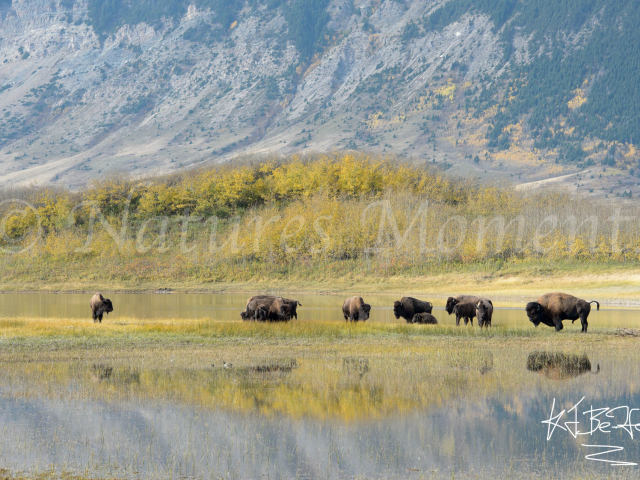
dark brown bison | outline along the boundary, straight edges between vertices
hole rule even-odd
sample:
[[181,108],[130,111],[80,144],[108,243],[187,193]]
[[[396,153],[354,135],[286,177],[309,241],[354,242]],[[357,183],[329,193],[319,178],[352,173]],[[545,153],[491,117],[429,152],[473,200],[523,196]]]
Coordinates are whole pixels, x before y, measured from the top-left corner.
[[284,303],[290,305],[291,308],[290,317],[297,319],[297,306],[303,306],[300,302],[296,300],[279,297],[272,296],[268,295],[259,295],[250,297],[247,302],[247,307],[245,315],[241,314],[243,320],[247,319],[251,319],[255,316],[255,312],[249,312],[249,305],[252,301],[256,300],[260,300],[277,298],[281,298]]
[[438,323],[436,318],[430,313],[424,312],[420,313],[416,313],[413,317],[411,323],[424,324],[436,324]]
[[472,303],[477,304],[481,300],[485,300],[493,307],[491,300],[476,296],[472,295],[459,295],[455,297],[448,297],[446,304],[445,309],[450,316],[453,312],[453,309],[456,304],[461,303]]
[[562,320],[572,320],[572,323],[579,318],[582,325],[581,333],[587,333],[588,324],[587,319],[590,313],[592,303],[597,304],[597,310],[599,310],[599,304],[596,300],[588,302],[571,295],[556,292],[543,295],[539,298],[537,302],[529,302],[525,308],[527,315],[532,323],[537,327],[541,323],[553,327],[558,331],[563,329]]
[[405,319],[407,323],[412,323],[415,314],[424,313],[432,313],[433,305],[429,302],[423,301],[410,297],[402,297],[400,301],[395,301],[393,307],[395,318],[398,319],[401,317]]
[[105,299],[100,293],[96,293],[90,300],[90,305],[92,312],[92,317],[94,322],[99,322],[101,323],[104,313],[109,313],[113,311],[113,307],[112,303],[110,299]]
[[476,303],[476,314],[478,321],[479,327],[490,327],[491,325],[493,309],[493,305],[487,299],[482,299]]
[[342,309],[343,309],[343,314],[346,321],[360,321],[358,320],[366,321],[369,317],[371,306],[365,303],[361,297],[354,296],[349,298],[344,301]]
[[466,326],[470,321],[473,326],[473,319],[476,315],[476,304],[472,303],[457,303],[453,308],[453,312],[456,317],[456,326],[460,326],[460,319],[463,318]]
[[287,321],[291,319],[291,314],[292,310],[290,304],[286,303],[281,297],[265,296],[258,296],[250,298],[245,311],[241,313],[243,320],[272,321]]

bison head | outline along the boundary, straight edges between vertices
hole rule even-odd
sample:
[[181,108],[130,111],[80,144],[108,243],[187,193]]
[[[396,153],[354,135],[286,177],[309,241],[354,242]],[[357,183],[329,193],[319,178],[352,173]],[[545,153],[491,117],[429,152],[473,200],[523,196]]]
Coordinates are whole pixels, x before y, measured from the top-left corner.
[[413,318],[411,319],[410,323],[421,323],[421,318],[420,314],[414,314]]
[[371,307],[371,305],[365,303],[361,306],[359,314],[359,320],[365,321],[369,319]]
[[447,300],[446,304],[445,309],[449,315],[451,315],[455,306],[455,305],[459,303],[455,298],[451,297],[450,296]]
[[103,302],[103,306],[104,312],[108,313],[113,312],[113,308],[112,301],[109,299],[104,299]]
[[241,317],[243,321],[251,320],[250,319],[250,315],[245,311],[241,311],[243,312],[240,312]]
[[404,314],[404,308],[403,304],[399,301],[394,301],[393,309],[395,318],[398,319]]
[[536,302],[529,302],[525,308],[527,315],[532,323],[537,326],[542,322],[542,318],[544,310],[544,307],[540,303]]

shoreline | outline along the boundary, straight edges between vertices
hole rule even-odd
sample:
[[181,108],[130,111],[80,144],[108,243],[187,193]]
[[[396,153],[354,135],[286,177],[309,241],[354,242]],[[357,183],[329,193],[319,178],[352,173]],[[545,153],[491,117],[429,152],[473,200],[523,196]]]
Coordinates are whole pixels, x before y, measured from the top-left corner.
[[634,270],[622,269],[599,274],[591,272],[581,275],[569,275],[566,271],[553,274],[522,274],[491,276],[455,272],[431,276],[402,276],[381,278],[371,277],[324,279],[301,281],[295,279],[281,280],[256,279],[252,281],[224,282],[164,282],[152,281],[146,282],[121,280],[100,282],[56,282],[49,284],[40,284],[33,282],[0,283],[0,294],[92,294],[96,292],[115,294],[137,294],[160,295],[193,294],[209,295],[270,293],[279,294],[326,296],[361,295],[429,297],[435,299],[442,299],[462,293],[472,293],[488,297],[495,301],[519,304],[534,300],[544,293],[559,291],[569,293],[588,300],[597,300],[609,306],[640,308],[640,271]]

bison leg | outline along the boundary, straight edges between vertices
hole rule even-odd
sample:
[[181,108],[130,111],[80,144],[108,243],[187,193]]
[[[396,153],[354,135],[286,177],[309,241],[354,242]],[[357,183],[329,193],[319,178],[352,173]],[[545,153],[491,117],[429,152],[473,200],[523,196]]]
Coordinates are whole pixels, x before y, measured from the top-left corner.
[[103,315],[101,312],[98,316],[99,322],[100,323],[101,323]]
[[586,316],[581,316],[580,321],[581,319],[582,328],[581,333],[587,333],[588,325],[587,316],[585,315]]
[[556,332],[557,332],[563,329],[563,325],[561,320],[557,319],[554,320],[554,321]]

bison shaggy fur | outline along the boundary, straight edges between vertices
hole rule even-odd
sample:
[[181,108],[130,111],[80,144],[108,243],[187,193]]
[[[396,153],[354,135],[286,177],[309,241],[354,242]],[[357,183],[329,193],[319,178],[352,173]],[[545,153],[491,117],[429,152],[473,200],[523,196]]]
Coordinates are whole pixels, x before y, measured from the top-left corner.
[[493,309],[493,305],[486,299],[482,299],[476,303],[476,314],[478,321],[479,327],[490,327],[491,325]]
[[413,317],[411,323],[424,324],[436,324],[438,323],[436,318],[430,313],[424,312],[420,313],[416,313]]
[[476,304],[472,303],[459,303],[454,306],[453,311],[456,317],[456,326],[460,326],[460,319],[463,318],[466,326],[470,320],[472,326],[473,324],[473,319],[476,315]]
[[551,327],[555,327],[557,332],[563,329],[562,320],[572,320],[572,323],[579,319],[581,320],[582,328],[581,333],[587,333],[588,325],[587,319],[590,313],[591,307],[591,303],[595,303],[599,311],[599,303],[596,301],[587,301],[565,293],[556,292],[543,295],[539,298],[537,302],[529,302],[525,308],[527,315],[532,323],[537,327],[541,323]]
[[358,320],[366,321],[369,317],[371,306],[365,303],[361,297],[354,296],[346,299],[343,304],[343,314],[346,321],[360,321]]
[[113,311],[113,306],[111,300],[103,297],[101,293],[97,293],[90,299],[90,305],[92,312],[92,317],[94,322],[99,322],[101,323],[104,313],[109,313]]
[[423,313],[432,313],[433,305],[429,302],[416,299],[412,297],[402,297],[399,301],[395,301],[393,307],[395,318],[398,319],[401,317],[405,319],[407,323],[412,323],[412,320],[416,314]]

